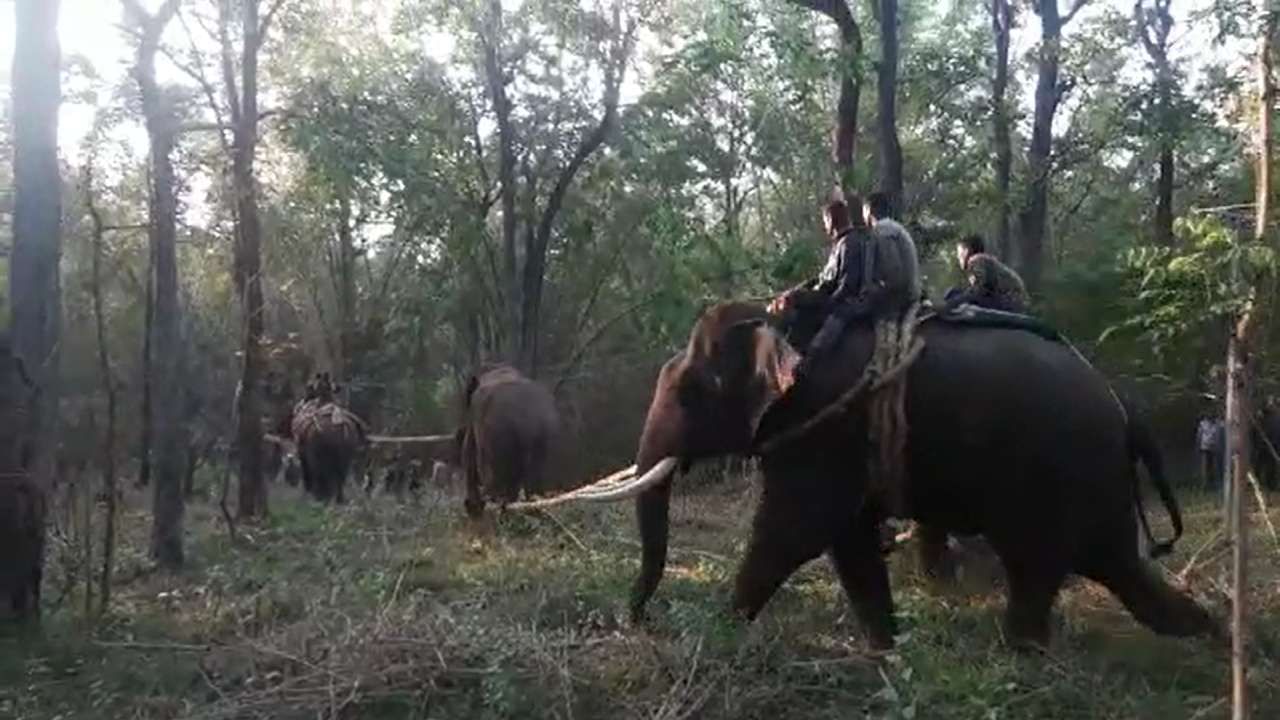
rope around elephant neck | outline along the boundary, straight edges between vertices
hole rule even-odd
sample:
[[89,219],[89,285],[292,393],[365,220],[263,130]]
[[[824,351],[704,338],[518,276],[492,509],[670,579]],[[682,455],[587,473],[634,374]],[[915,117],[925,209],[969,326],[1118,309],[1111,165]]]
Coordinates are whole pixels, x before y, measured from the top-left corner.
[[[920,304],[912,304],[900,323],[890,320],[877,323],[876,349],[856,384],[804,422],[781,433],[761,444],[754,450],[754,454],[761,455],[769,453],[804,436],[820,425],[843,413],[866,396],[878,397],[881,390],[898,381],[917,359],[925,346],[925,340],[916,334],[917,328],[934,315],[930,312],[919,317]],[[879,326],[883,323],[897,325],[900,329],[895,332],[895,350],[890,358],[880,347],[887,331]],[[905,413],[901,422],[904,429],[902,440],[905,444]],[[905,381],[896,386],[904,389]]]

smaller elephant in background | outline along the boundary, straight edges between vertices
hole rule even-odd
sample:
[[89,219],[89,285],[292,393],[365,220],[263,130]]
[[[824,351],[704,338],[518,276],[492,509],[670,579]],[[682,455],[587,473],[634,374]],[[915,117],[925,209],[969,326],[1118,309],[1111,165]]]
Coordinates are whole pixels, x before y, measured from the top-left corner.
[[466,485],[465,509],[470,517],[477,518],[483,513],[486,496],[504,505],[517,499],[521,491],[532,493],[545,489],[552,447],[560,432],[561,422],[553,397],[545,387],[529,379],[509,365],[495,365],[481,370],[470,378],[463,396],[464,419],[454,438]]
[[367,443],[367,428],[363,420],[339,404],[335,398],[337,389],[327,373],[320,373],[308,384],[305,396],[280,423],[280,432],[292,438],[296,446],[304,490],[317,499],[326,502],[333,500],[340,503],[345,501],[344,488],[354,460]]

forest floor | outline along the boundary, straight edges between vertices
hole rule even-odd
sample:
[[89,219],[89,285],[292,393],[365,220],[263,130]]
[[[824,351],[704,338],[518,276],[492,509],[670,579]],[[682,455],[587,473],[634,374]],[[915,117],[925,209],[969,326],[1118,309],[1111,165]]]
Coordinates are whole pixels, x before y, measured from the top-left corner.
[[[981,571],[970,572],[961,589],[936,593],[917,577],[910,552],[894,555],[893,578],[903,634],[894,653],[870,653],[827,564],[815,561],[792,578],[753,626],[738,624],[726,612],[730,580],[745,541],[756,489],[741,476],[677,496],[673,503],[672,563],[643,630],[625,621],[628,590],[639,563],[631,506],[573,508],[546,515],[507,517],[477,528],[463,520],[459,500],[429,490],[414,504],[376,496],[331,509],[302,499],[295,488],[274,487],[269,521],[239,528],[239,542],[232,544],[215,503],[196,499],[187,510],[189,568],[177,576],[153,570],[145,557],[148,521],[144,494],[131,490],[122,522],[117,583],[110,613],[90,625],[83,621],[79,591],[65,586],[67,549],[54,539],[41,636],[0,636],[0,718],[656,718],[971,718],[1207,719],[1228,717],[1229,651],[1211,640],[1158,638],[1131,619],[1103,590],[1085,581],[1072,582],[1056,606],[1055,638],[1048,653],[1018,653],[1007,647],[999,626],[1004,597]],[[1280,718],[1280,551],[1261,523],[1253,533],[1250,608],[1257,625],[1251,676],[1254,718]],[[1163,563],[1173,576],[1185,570],[1188,586],[1222,618],[1230,553],[1214,539],[1221,518],[1211,497],[1182,492],[1189,534]]]

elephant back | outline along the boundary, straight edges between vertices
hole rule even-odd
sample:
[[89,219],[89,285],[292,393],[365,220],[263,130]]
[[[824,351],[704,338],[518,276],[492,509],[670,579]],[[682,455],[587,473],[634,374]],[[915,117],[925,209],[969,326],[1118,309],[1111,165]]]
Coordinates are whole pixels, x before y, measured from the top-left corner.
[[368,431],[366,423],[353,412],[332,401],[304,400],[296,406],[291,423],[292,434],[297,442],[304,443],[316,438],[361,445],[367,441]]

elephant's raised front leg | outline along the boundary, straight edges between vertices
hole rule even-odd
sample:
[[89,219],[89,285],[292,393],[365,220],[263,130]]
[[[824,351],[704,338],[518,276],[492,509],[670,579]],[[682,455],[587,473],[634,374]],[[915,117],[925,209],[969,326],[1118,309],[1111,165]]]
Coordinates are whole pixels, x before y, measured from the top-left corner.
[[733,609],[749,620],[754,619],[783,583],[802,565],[820,555],[831,543],[831,529],[823,511],[815,512],[810,504],[802,502],[793,494],[783,497],[771,496],[767,486],[754,519],[751,538],[746,555],[737,573]]
[[880,532],[879,523],[866,512],[863,517],[840,531],[830,550],[831,559],[844,590],[872,646],[878,649],[887,649],[893,646],[896,626],[887,566],[879,547]]

